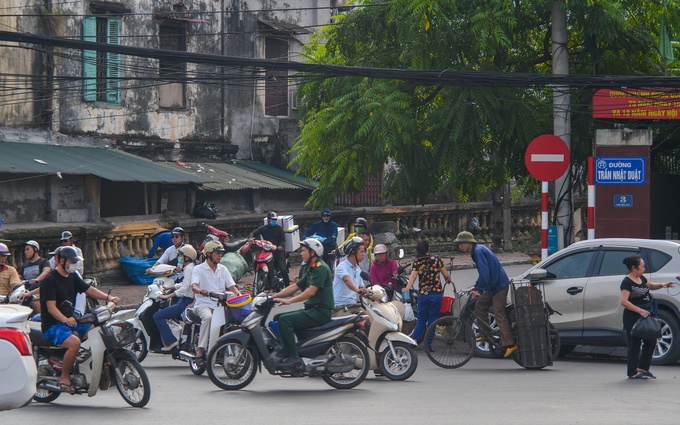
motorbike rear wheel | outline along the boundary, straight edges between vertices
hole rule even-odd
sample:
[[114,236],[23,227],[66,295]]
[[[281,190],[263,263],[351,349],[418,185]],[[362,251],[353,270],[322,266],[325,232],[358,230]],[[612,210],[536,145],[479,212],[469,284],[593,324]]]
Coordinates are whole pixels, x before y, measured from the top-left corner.
[[133,407],[144,407],[148,402],[150,398],[150,384],[144,369],[138,361],[125,358],[118,358],[116,361],[117,365],[115,369],[115,380],[116,386],[120,394],[127,403]]
[[[37,362],[38,366],[37,371],[37,382],[39,383],[46,378],[51,377],[57,377],[58,375],[54,374],[54,370],[47,365],[47,358],[42,355],[38,355]],[[47,403],[51,402],[55,400],[60,396],[61,392],[52,392],[48,390],[44,389],[37,388],[33,398],[36,402]]]
[[326,354],[330,355],[346,357],[354,357],[355,364],[354,369],[349,372],[337,373],[332,373],[323,376],[323,380],[332,387],[339,389],[350,389],[355,387],[361,383],[366,377],[368,373],[370,364],[367,349],[364,344],[356,339],[348,337],[342,337],[331,347],[327,350]]
[[142,331],[136,328],[136,337],[134,342],[125,347],[127,349],[132,352],[137,356],[137,360],[141,363],[146,357],[148,353],[148,348],[146,340]]
[[257,371],[257,358],[253,346],[244,346],[237,341],[229,340],[220,342],[210,350],[207,361],[207,365],[208,375],[213,383],[220,388],[226,390],[238,390],[243,388],[249,384],[254,378]]
[[253,292],[252,296],[254,297],[260,293],[264,292],[267,283],[269,279],[268,273],[265,273],[263,269],[259,269],[256,273],[253,286]]
[[413,347],[404,342],[397,341],[392,343],[394,350],[394,355],[389,347],[381,353],[379,362],[381,370],[386,377],[392,380],[401,381],[406,380],[414,374],[418,364],[418,357]]

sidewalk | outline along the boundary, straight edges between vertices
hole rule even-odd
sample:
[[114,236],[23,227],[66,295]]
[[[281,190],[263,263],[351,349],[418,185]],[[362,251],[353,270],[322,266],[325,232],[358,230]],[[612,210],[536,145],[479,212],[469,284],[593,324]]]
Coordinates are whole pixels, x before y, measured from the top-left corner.
[[[99,282],[99,289],[105,292],[111,290],[111,294],[121,298],[120,308],[129,308],[136,309],[141,302],[143,297],[146,292],[147,287],[142,285],[136,285],[126,282]],[[454,270],[469,269],[475,267],[469,255],[460,253],[450,257],[442,257],[444,262],[450,270]],[[523,253],[510,252],[496,254],[503,266],[512,265],[525,264],[530,265],[532,261],[530,256]],[[237,283],[240,289],[250,291],[252,287],[253,277],[253,273],[246,273]],[[299,265],[291,266],[289,274],[292,278],[298,275],[300,269]],[[405,258],[402,262],[406,262]]]

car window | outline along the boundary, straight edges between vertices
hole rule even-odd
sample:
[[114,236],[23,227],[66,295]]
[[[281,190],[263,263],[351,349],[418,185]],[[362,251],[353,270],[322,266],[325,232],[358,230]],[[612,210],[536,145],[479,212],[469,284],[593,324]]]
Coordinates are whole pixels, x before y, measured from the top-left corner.
[[605,250],[603,253],[602,260],[599,271],[595,275],[602,276],[609,276],[616,275],[625,276],[628,272],[627,268],[623,263],[624,259],[632,255],[640,255],[639,249],[635,251],[629,250]]
[[670,261],[672,257],[666,253],[651,249],[648,250],[649,263],[645,265],[646,272],[655,273],[663,267]]
[[584,251],[582,252],[578,252],[559,259],[543,268],[548,272],[547,277],[554,279],[563,279],[585,277],[594,254],[598,251]]

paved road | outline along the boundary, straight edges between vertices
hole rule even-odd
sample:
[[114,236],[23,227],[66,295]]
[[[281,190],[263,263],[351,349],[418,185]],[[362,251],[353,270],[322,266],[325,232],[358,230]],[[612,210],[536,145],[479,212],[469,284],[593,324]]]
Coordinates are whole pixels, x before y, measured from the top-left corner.
[[140,424],[344,424],[483,424],[677,424],[680,366],[656,367],[657,380],[635,381],[625,379],[625,363],[621,361],[571,360],[556,362],[554,366],[538,371],[527,371],[517,366],[512,360],[475,359],[459,370],[445,370],[434,366],[421,351],[419,368],[410,380],[400,383],[372,376],[354,390],[338,391],[328,386],[320,379],[284,379],[264,374],[258,375],[248,388],[235,392],[225,392],[214,386],[206,376],[193,377],[185,363],[152,354],[143,362],[152,383],[152,399],[145,409],[128,408],[115,389],[101,392],[94,398],[63,395],[53,403],[45,405],[34,403],[22,409],[0,414],[0,422],[4,424]]

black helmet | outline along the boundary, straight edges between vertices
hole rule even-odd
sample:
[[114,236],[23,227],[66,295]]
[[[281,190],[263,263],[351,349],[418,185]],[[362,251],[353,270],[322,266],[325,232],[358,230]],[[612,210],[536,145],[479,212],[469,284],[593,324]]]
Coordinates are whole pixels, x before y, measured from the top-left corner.
[[63,231],[60,239],[61,241],[68,240],[74,237],[70,231]]
[[176,227],[172,229],[171,234],[179,234],[183,236],[185,235],[184,229],[180,227]]
[[363,245],[363,239],[360,237],[356,236],[349,240],[343,247],[343,252],[345,256],[348,256],[352,254],[354,250]]
[[59,251],[58,255],[61,260],[63,258],[67,260],[74,262],[83,261],[83,258],[79,257],[75,248],[69,246],[65,246]]
[[358,231],[359,233],[367,231],[367,221],[365,218],[361,217],[360,217],[356,219],[354,223],[355,231],[357,227],[360,227],[361,229],[362,230]]

